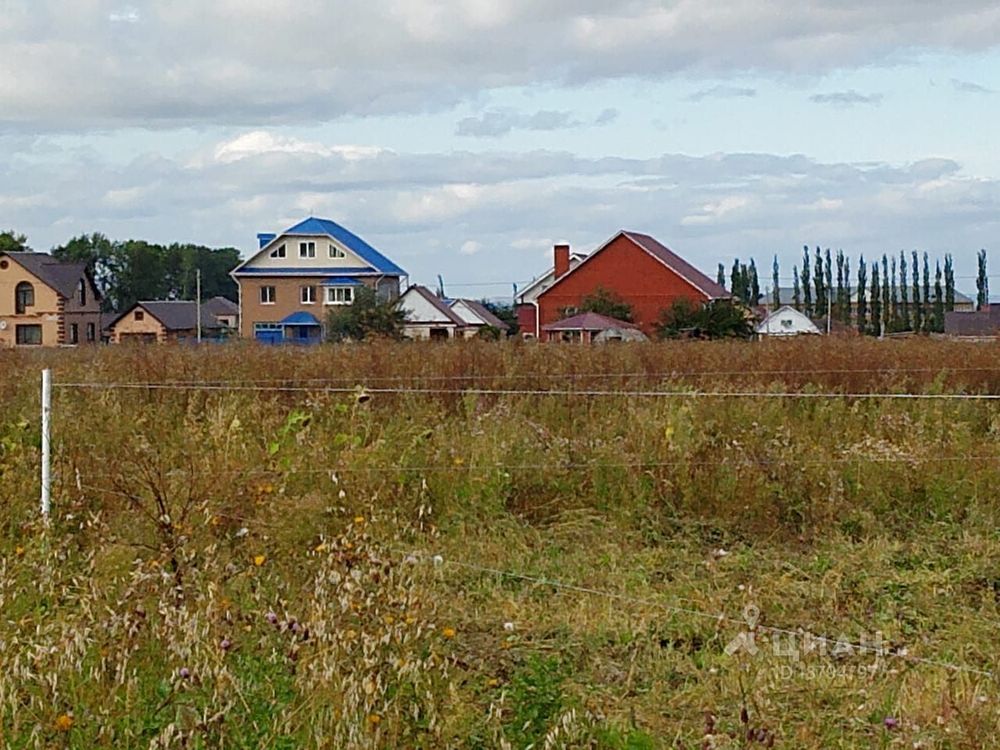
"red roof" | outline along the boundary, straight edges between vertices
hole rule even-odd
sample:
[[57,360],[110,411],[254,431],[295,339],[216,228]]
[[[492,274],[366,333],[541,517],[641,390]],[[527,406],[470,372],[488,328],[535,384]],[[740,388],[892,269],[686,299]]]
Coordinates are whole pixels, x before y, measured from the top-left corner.
[[585,312],[541,327],[545,331],[601,331],[613,329],[638,329],[638,326],[631,323],[592,312]]
[[624,235],[655,257],[680,276],[704,292],[710,299],[727,298],[731,296],[727,290],[652,237],[644,234],[628,231],[622,231]]

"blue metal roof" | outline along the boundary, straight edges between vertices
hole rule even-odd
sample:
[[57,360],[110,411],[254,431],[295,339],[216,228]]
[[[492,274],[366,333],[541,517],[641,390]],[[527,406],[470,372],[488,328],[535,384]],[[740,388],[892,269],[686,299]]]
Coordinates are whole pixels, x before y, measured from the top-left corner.
[[356,276],[361,275],[374,276],[380,273],[369,268],[325,267],[321,268],[305,267],[245,267],[238,270],[237,274],[270,275],[321,276]]
[[320,282],[320,286],[361,286],[364,284],[357,279],[349,276],[332,276],[334,277],[329,277]]
[[257,236],[259,244],[259,249],[261,249],[273,240],[275,239],[276,235],[273,233],[258,233]]
[[376,250],[361,238],[340,225],[330,220],[310,217],[286,230],[281,234],[318,234],[330,236],[340,242],[382,273],[390,275],[407,275],[405,271]]
[[308,326],[319,326],[321,325],[318,319],[310,313],[301,311],[291,314],[279,322],[279,325],[287,326],[291,325]]

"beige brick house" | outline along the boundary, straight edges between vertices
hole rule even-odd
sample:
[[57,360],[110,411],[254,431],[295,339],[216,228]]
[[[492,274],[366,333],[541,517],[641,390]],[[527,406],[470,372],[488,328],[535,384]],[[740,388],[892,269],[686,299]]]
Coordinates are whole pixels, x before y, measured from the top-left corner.
[[0,347],[19,346],[26,347],[72,345],[100,342],[101,329],[100,297],[84,263],[62,262],[45,253],[23,252],[0,252]]
[[315,343],[322,340],[327,312],[338,306],[353,304],[356,290],[362,286],[371,287],[382,300],[399,298],[401,280],[407,273],[359,237],[333,221],[311,217],[277,234],[259,233],[257,252],[231,272],[240,289],[240,313],[239,328],[241,336],[268,343]]

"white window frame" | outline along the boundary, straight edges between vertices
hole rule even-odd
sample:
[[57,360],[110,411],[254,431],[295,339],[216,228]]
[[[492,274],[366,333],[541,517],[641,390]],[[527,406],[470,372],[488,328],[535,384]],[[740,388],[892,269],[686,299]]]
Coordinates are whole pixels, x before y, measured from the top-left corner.
[[299,244],[299,258],[304,259],[316,258],[316,243],[313,241],[301,241]]
[[286,258],[287,251],[285,243],[282,243],[270,253],[270,258]]
[[330,243],[328,247],[329,258],[334,259],[343,259],[347,257],[346,253],[343,249],[332,243]]
[[324,301],[326,305],[351,305],[354,301],[354,286],[332,286],[326,288],[326,293]]
[[275,304],[276,298],[276,288],[272,285],[260,286],[260,304],[265,305],[271,305]]
[[300,300],[301,304],[307,305],[316,304],[316,287],[311,285],[300,287]]

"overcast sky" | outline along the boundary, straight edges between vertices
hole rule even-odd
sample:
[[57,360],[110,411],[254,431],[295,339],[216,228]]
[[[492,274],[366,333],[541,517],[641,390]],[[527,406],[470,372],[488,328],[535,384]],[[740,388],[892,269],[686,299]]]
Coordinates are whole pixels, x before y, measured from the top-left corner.
[[869,255],[906,248],[955,253],[960,288],[973,291],[976,250],[996,250],[1000,226],[1000,6],[993,0],[731,0],[296,0],[180,0],[122,3],[99,0],[0,0],[0,227],[23,231],[40,251],[82,232],[100,231],[112,237],[254,247],[257,231],[277,231],[310,214],[333,218],[366,238],[424,283],[442,273],[450,293],[498,297],[546,269],[556,240],[588,252],[623,228],[649,232],[712,275],[718,262],[754,255],[766,279],[776,252],[787,276],[804,243]]

